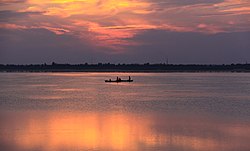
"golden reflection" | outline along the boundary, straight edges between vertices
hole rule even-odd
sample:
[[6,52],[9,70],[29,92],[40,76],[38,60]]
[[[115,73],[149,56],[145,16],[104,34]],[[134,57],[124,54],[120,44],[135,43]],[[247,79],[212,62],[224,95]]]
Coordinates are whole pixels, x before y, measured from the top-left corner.
[[60,148],[62,146],[69,148],[73,146],[77,146],[81,148],[99,148],[117,150],[124,150],[129,149],[135,150],[137,139],[142,138],[140,139],[151,137],[146,133],[150,132],[149,125],[151,124],[146,120],[142,120],[138,121],[134,118],[131,118],[130,115],[114,114],[102,116],[101,114],[96,114],[88,114],[80,115],[76,114],[66,115],[55,114],[51,115],[47,118],[43,119],[30,119],[23,125],[21,133],[14,134],[18,145],[22,148],[31,149],[44,143],[48,150],[52,150]]
[[[219,148],[232,149],[240,147],[244,147],[244,149],[249,149],[249,147],[246,140],[249,139],[249,124],[242,126],[238,125],[236,130],[233,128],[233,124],[228,123],[228,125],[217,123],[215,128],[213,121],[209,120],[202,124],[198,122],[205,122],[194,118],[186,119],[192,123],[190,124],[177,117],[170,117],[158,118],[161,116],[145,115],[141,115],[129,113],[74,113],[70,112],[64,113],[60,112],[46,113],[30,112],[32,113],[22,113],[18,114],[18,119],[16,119],[16,115],[9,115],[7,114],[0,119],[6,122],[0,126],[0,145],[4,142],[19,149],[28,150],[33,150],[38,147],[44,150],[58,150],[63,149],[70,150],[74,149],[79,150],[97,149],[98,150],[134,150],[153,149],[159,147],[167,149],[181,148],[196,151],[211,151]],[[215,132],[205,136],[206,131]],[[218,134],[223,134],[218,137],[217,138]]]

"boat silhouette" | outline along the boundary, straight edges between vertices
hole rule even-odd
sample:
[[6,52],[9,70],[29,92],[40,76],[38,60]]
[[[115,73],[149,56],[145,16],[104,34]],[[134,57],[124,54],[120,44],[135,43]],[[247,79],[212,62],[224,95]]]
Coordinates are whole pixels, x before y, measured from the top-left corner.
[[117,77],[117,79],[115,80],[110,80],[112,79],[106,80],[105,81],[105,82],[110,83],[114,82],[112,83],[116,82],[114,83],[125,82],[133,82],[133,81],[129,75],[129,79],[127,80],[122,80],[122,79]]

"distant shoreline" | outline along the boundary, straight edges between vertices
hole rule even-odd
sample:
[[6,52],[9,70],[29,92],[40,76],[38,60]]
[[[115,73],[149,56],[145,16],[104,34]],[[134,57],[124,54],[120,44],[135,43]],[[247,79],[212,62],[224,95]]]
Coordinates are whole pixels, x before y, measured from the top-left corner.
[[0,72],[130,72],[141,73],[145,72],[150,73],[156,73],[179,72],[250,72],[250,64],[245,64],[215,65],[203,65],[193,64],[189,65],[177,64],[148,64],[150,63],[144,64],[112,64],[108,63],[104,64],[103,63],[93,64],[78,64],[74,65],[68,64],[58,64],[53,62],[53,63],[49,65],[45,64],[17,65],[6,65],[0,64]]
[[0,71],[0,73],[89,73],[93,72],[100,73],[250,73],[250,71],[152,71],[154,70],[150,71],[116,71],[118,70],[114,71],[89,71],[91,70],[85,71],[86,70],[82,71],[77,71],[79,70],[75,71],[65,71],[59,70],[61,71]]

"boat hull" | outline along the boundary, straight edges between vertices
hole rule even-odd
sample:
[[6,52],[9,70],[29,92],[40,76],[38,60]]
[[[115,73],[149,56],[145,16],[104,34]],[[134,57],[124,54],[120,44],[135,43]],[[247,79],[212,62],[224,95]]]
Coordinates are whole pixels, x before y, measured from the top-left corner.
[[117,81],[118,80],[111,81],[113,80],[109,81],[111,80],[105,80],[106,83],[114,83],[127,82],[133,82],[133,80],[119,80]]

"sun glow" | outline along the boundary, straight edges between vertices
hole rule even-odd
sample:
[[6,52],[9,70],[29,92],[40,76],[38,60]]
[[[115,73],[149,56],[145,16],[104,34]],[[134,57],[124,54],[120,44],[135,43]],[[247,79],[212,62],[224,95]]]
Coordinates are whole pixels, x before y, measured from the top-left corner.
[[66,1],[54,0],[49,1],[47,0],[43,1],[33,0],[29,0],[28,2],[31,6],[27,8],[33,7],[37,8],[39,10],[43,10],[46,12],[43,14],[47,15],[63,17],[70,17],[73,15],[86,15],[103,16],[107,15],[109,16],[113,16],[119,13],[127,11],[139,10],[143,10],[149,7],[150,6],[149,4],[145,2],[126,0],[122,0],[118,1],[114,0],[64,0]]
[[[135,36],[142,34],[146,31],[152,30],[156,30],[180,32],[196,32],[214,34],[223,32],[246,31],[250,30],[247,18],[250,13],[250,2],[246,0],[237,1],[235,0],[228,0],[221,2],[208,3],[206,2],[194,4],[175,2],[163,2],[144,0],[57,0],[31,0],[14,2],[10,0],[4,0],[5,5],[0,5],[0,10],[9,10],[17,13],[21,15],[28,14],[24,20],[22,18],[0,23],[0,28],[5,28],[15,30],[45,29],[57,35],[63,35],[65,34],[81,40],[97,48],[107,48],[113,52],[123,52],[126,47],[130,46],[143,45],[143,42],[134,40]],[[98,51],[103,49],[94,49]]]
[[[29,0],[27,8],[19,11],[26,12],[30,11],[34,12],[42,10],[43,15],[48,16],[55,16],[62,19],[66,21],[68,25],[67,26],[63,25],[62,26],[67,28],[63,29],[67,31],[73,31],[68,33],[69,34],[75,35],[75,33],[81,33],[77,35],[79,38],[88,39],[90,43],[91,43],[97,46],[111,48],[114,50],[122,50],[122,46],[130,45],[134,45],[135,43],[124,40],[135,36],[140,30],[145,29],[151,29],[152,25],[143,19],[140,19],[139,14],[145,13],[150,6],[150,3],[141,1],[133,0],[122,0],[118,1],[114,0],[66,0],[62,1],[58,0],[44,1],[33,0]],[[48,30],[55,28],[56,27],[47,27]],[[91,34],[87,34],[89,38],[86,38],[86,32]],[[130,18],[135,21],[132,24]],[[128,28],[128,26],[133,26],[133,28]],[[123,28],[114,28],[118,26]],[[57,34],[56,32],[52,31],[53,32]]]

